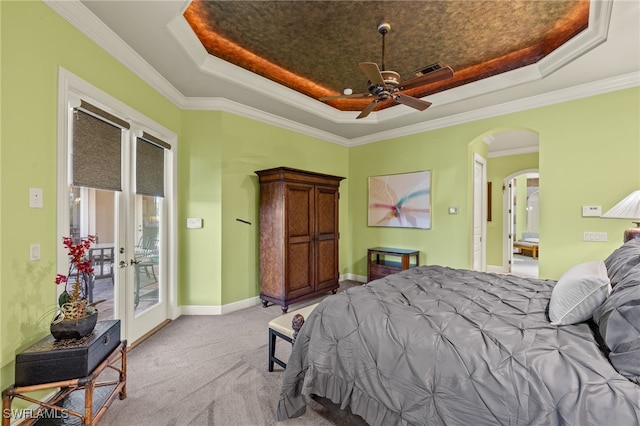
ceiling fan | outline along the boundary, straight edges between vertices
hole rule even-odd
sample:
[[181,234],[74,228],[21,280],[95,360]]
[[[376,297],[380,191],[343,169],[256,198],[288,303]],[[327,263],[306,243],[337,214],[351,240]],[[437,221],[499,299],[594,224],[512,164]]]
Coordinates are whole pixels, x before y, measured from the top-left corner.
[[377,28],[382,37],[382,71],[375,62],[362,62],[358,65],[368,78],[368,93],[349,94],[346,90],[344,95],[329,96],[318,98],[322,101],[350,98],[361,98],[376,97],[356,118],[360,119],[368,116],[380,102],[394,101],[422,111],[429,107],[432,103],[402,93],[402,91],[453,77],[454,72],[451,67],[434,64],[416,71],[416,76],[405,81],[401,82],[399,73],[385,69],[385,36],[392,26],[386,22],[381,22]]

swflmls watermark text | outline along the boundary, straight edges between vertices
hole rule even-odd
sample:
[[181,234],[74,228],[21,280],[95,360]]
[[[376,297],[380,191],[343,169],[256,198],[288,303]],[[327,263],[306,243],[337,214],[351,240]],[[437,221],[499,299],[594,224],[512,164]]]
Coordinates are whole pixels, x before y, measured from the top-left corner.
[[42,419],[66,419],[70,416],[67,410],[59,410],[44,408],[46,409],[3,409],[2,417],[11,419],[12,418],[17,420],[30,418],[35,419],[41,418]]

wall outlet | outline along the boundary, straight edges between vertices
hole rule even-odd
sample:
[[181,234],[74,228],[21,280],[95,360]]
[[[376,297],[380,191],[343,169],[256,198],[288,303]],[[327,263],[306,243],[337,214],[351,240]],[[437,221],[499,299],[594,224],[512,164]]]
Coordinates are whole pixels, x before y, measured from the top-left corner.
[[43,208],[43,192],[42,188],[29,188],[29,207],[32,208]]
[[607,242],[608,240],[608,234],[605,232],[584,232],[583,240],[585,241],[594,242]]
[[30,244],[30,261],[33,261],[40,260],[40,246],[39,242],[34,244]]

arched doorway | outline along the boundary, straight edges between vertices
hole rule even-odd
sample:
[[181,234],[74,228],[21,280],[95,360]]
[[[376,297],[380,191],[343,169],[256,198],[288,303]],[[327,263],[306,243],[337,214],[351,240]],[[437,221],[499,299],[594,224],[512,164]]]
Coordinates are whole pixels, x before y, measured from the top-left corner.
[[[504,128],[496,129],[481,136],[476,139],[486,144],[488,203],[487,209],[488,213],[486,232],[486,248],[487,272],[510,273],[513,257],[513,242],[515,237],[520,238],[523,231],[511,231],[509,224],[513,224],[508,215],[510,203],[508,193],[510,181],[517,176],[529,173],[538,173],[539,155],[539,134],[532,129],[520,128]],[[529,220],[531,225],[539,220],[537,214],[529,219],[521,218],[517,223],[522,226]],[[526,201],[521,201],[519,206],[526,210]],[[531,199],[532,207],[538,195]],[[524,189],[521,194],[527,193]],[[521,182],[527,181],[520,178]],[[531,251],[524,254],[530,255]],[[516,250],[519,256],[520,250]]]

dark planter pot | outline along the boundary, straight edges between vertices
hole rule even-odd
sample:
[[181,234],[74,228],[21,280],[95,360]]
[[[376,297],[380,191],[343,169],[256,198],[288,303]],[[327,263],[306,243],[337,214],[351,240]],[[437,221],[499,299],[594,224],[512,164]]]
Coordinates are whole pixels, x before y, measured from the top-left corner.
[[51,323],[50,328],[51,333],[56,340],[73,339],[78,339],[86,336],[92,332],[97,322],[98,314],[96,311],[94,314],[78,319],[66,319],[56,323]]

